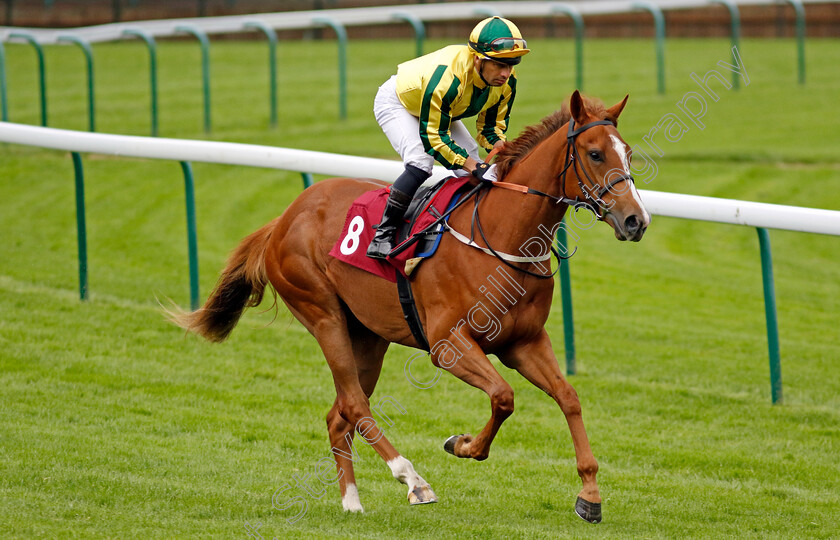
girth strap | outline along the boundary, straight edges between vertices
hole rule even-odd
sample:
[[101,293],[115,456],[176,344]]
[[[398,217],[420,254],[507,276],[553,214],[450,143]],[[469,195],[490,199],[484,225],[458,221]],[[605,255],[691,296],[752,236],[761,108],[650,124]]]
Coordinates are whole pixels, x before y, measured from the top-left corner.
[[400,304],[406,321],[413,336],[422,350],[430,351],[429,344],[424,332],[415,303],[409,280],[398,271],[396,273],[399,298]]

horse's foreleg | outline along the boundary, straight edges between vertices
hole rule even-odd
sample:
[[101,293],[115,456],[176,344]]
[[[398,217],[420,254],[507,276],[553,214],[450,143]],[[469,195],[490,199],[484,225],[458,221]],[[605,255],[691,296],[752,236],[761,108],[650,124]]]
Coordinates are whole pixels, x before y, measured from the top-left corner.
[[547,333],[543,330],[534,340],[523,344],[518,344],[499,355],[501,361],[509,367],[515,369],[533,384],[544,391],[556,401],[564,414],[570,430],[575,451],[578,472],[583,484],[575,509],[579,516],[588,521],[596,523],[601,521],[601,499],[596,479],[598,465],[591,450],[582,418],[580,403],[576,392],[563,375],[553,351]]
[[[474,438],[469,435],[462,435],[450,437],[444,445],[446,451],[460,457],[484,460],[489,456],[490,446],[501,425],[514,412],[514,394],[512,388],[500,375],[477,345],[473,345],[468,351],[451,366],[445,368],[450,373],[469,384],[483,391],[490,397],[491,405],[491,417],[479,434]],[[442,367],[437,359],[433,359],[436,365]]]

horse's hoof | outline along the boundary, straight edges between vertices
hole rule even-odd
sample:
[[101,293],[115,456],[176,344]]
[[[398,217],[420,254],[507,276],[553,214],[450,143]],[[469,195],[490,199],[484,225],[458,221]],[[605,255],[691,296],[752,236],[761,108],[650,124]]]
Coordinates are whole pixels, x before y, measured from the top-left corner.
[[463,433],[458,435],[454,435],[450,437],[445,441],[444,446],[444,450],[451,455],[455,455],[455,445],[459,438],[463,436]]
[[602,521],[601,503],[593,503],[585,500],[578,496],[575,507],[575,513],[584,520],[590,523],[596,524]]
[[427,484],[426,486],[418,486],[408,493],[408,499],[411,505],[428,504],[437,502],[437,498],[431,489]]

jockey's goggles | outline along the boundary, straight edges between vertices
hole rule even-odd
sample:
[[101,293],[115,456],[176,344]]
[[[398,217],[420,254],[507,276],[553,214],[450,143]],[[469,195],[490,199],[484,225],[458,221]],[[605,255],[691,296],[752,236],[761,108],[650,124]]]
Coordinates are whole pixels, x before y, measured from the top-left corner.
[[527,42],[523,38],[509,37],[499,37],[488,43],[482,43],[470,42],[471,48],[482,57],[492,60],[510,65],[516,65],[521,61],[521,57],[531,51],[527,48]]
[[522,38],[510,37],[500,37],[493,40],[489,43],[476,44],[476,48],[481,52],[488,53],[494,53],[497,55],[521,56],[529,52],[526,40]]

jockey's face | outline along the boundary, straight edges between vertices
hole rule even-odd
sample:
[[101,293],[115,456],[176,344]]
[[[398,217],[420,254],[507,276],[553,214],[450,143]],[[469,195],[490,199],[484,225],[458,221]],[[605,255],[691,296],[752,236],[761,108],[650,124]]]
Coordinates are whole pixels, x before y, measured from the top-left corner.
[[501,86],[505,84],[511,75],[512,66],[499,62],[483,58],[475,57],[475,66],[486,83],[491,86]]

